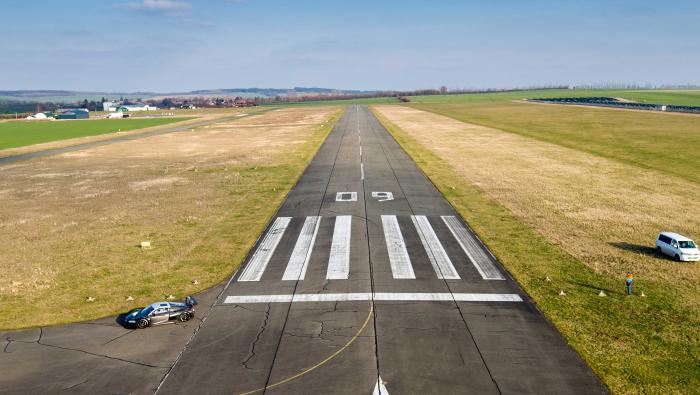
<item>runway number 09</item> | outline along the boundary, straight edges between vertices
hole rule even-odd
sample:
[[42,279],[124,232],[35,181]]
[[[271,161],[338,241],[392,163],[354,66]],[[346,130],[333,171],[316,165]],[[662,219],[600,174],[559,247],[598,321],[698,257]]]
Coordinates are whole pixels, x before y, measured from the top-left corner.
[[392,192],[372,192],[372,197],[378,199],[379,202],[395,200]]

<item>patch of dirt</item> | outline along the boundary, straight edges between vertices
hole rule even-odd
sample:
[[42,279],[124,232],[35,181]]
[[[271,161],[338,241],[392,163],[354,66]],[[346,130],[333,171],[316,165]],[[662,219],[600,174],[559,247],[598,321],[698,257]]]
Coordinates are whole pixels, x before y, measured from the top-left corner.
[[133,190],[144,190],[153,187],[157,186],[159,187],[170,186],[175,183],[180,182],[185,182],[185,179],[181,177],[161,177],[140,181],[132,182],[129,184]]

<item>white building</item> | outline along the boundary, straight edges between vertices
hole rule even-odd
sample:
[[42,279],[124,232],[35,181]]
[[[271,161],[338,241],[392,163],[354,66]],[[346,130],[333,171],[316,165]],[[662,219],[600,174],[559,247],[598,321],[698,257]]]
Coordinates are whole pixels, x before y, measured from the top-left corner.
[[159,110],[158,109],[157,107],[144,104],[137,104],[133,105],[122,105],[117,107],[115,111],[128,112],[149,111]]
[[116,111],[118,106],[115,102],[110,101],[106,101],[104,102],[103,103],[103,111],[108,112],[114,112]]
[[51,120],[56,119],[52,116],[48,116],[44,113],[40,112],[34,115],[27,116],[25,119],[30,120]]

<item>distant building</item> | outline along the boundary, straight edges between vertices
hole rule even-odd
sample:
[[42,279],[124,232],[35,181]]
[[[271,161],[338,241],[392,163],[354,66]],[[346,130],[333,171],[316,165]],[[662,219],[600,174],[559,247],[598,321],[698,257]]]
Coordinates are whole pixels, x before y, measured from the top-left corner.
[[103,111],[106,112],[114,112],[116,111],[118,106],[115,102],[110,101],[106,101],[102,103],[103,105]]
[[89,119],[89,114],[88,110],[84,109],[68,109],[64,110],[60,110],[55,119],[64,119],[62,120],[71,119]]
[[40,112],[36,114],[28,116],[24,119],[31,120],[46,120],[55,119],[53,113],[51,112]]
[[158,110],[158,108],[157,107],[144,104],[136,104],[134,105],[121,105],[116,108],[116,111],[123,112],[130,112],[149,111]]

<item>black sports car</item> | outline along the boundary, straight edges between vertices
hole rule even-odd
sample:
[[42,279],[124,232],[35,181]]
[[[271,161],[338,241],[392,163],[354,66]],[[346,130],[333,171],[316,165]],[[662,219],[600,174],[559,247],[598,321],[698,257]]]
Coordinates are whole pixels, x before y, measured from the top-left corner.
[[195,312],[194,307],[198,302],[192,296],[188,296],[184,303],[178,302],[160,302],[154,303],[144,308],[135,309],[128,313],[124,320],[125,326],[135,327],[141,329],[151,326],[164,324],[176,321],[185,322],[192,318]]

